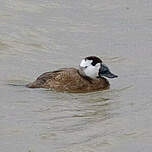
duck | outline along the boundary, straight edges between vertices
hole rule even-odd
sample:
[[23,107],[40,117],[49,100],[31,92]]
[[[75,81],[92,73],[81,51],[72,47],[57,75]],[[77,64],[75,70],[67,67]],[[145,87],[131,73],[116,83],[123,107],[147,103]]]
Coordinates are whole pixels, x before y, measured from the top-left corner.
[[48,72],[46,72],[42,74],[33,82],[26,85],[26,87],[31,88],[44,88],[52,90],[59,92],[65,92],[78,93],[91,92],[103,90],[108,89],[110,85],[109,81],[104,77],[111,78],[117,78],[118,76],[114,74],[109,70],[108,66],[104,64],[100,58],[96,56],[89,56],[84,58],[83,58],[80,63],[78,68],[71,67],[69,68],[62,68],[54,71]]

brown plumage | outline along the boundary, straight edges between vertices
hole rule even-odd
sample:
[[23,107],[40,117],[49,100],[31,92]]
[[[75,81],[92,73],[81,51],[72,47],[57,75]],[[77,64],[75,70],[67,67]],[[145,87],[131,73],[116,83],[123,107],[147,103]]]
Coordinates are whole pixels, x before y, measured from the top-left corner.
[[72,68],[64,68],[56,71],[43,73],[43,74],[38,77],[34,82],[27,85],[27,87],[32,88],[47,88],[53,90],[59,91],[76,92],[86,92],[97,91],[109,88],[109,84],[108,80],[103,77],[98,78],[94,79],[80,75],[78,69]]

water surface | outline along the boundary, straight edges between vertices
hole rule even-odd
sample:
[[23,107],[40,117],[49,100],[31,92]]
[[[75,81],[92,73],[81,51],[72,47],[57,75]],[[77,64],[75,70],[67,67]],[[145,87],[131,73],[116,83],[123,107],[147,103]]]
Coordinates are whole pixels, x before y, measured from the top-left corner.
[[[18,151],[27,152],[78,152],[99,152],[103,151],[110,152],[128,152],[132,151],[137,152],[151,152],[152,146],[152,101],[152,85],[151,85],[152,71],[152,2],[149,0],[136,1],[128,0],[123,1],[119,0],[96,0],[92,1],[86,0],[57,1],[11,0],[1,0],[0,5],[0,100],[1,104],[0,109],[0,151],[7,152],[14,152]],[[102,58],[105,64],[109,65],[112,72],[119,75],[119,79],[109,80],[112,87],[108,90],[97,92],[84,94],[58,93],[43,89],[34,89],[25,88],[24,85],[32,81],[38,76],[44,72],[53,70],[64,67],[77,67],[82,58],[91,55],[96,55]]]

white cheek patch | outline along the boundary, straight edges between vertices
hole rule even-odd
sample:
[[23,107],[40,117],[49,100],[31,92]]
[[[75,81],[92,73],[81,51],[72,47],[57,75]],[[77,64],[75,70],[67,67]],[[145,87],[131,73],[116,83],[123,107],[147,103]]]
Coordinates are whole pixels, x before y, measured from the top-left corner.
[[84,68],[83,71],[85,74],[87,76],[91,78],[97,78],[99,73],[99,70],[101,66],[101,63],[97,63],[94,67],[91,63],[94,61],[92,60],[87,60],[83,59],[80,64],[80,67]]
[[100,63],[99,63],[94,66],[91,65],[87,67],[84,71],[86,75],[87,76],[93,78],[97,78],[98,76],[99,71],[100,67]]
[[99,72],[99,70],[101,66],[100,62],[99,64],[98,62],[95,66],[95,67]]
[[83,59],[80,64],[81,67],[85,67],[91,65],[92,61],[93,60],[87,60]]

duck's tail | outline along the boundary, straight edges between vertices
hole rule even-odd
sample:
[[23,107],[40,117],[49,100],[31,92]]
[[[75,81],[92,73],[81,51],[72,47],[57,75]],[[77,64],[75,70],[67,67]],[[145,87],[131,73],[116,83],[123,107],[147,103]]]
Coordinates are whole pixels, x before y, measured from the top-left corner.
[[26,87],[31,88],[40,88],[41,86],[41,84],[36,81],[33,82],[28,84],[27,83]]

